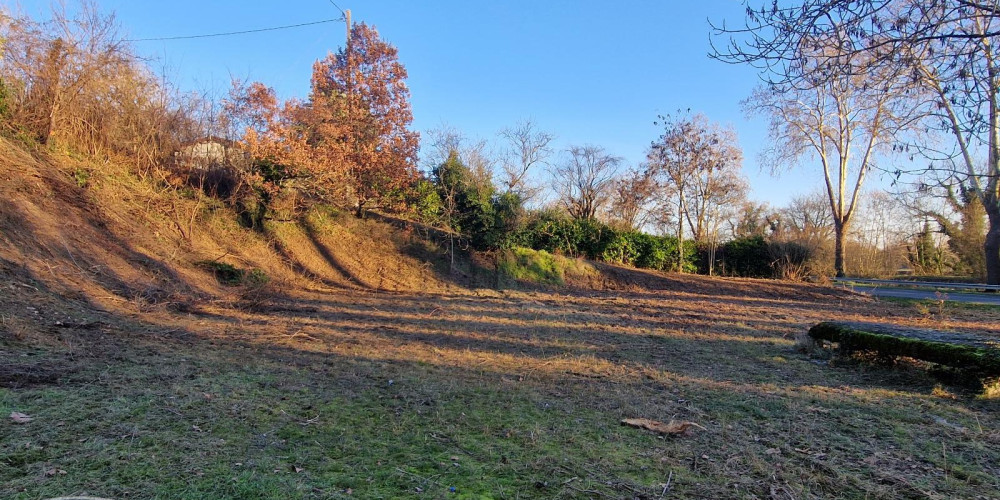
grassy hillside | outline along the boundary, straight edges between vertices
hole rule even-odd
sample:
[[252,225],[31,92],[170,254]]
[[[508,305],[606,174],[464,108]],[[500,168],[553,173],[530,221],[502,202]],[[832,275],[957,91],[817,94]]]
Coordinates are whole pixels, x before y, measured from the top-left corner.
[[0,142],[0,259],[71,296],[78,293],[96,305],[124,301],[151,306],[181,302],[197,297],[224,298],[235,292],[219,284],[201,263],[214,262],[242,269],[256,269],[270,277],[275,292],[286,286],[365,288],[393,291],[452,287],[438,275],[444,253],[432,241],[376,221],[360,221],[329,207],[316,207],[299,222],[268,221],[261,232],[240,227],[235,213],[221,202],[190,188],[174,187],[157,178],[139,179],[123,166],[111,164],[96,165],[71,156],[48,153],[31,154],[4,140]]
[[[493,263],[484,255],[461,258],[453,273],[438,232],[389,219],[360,221],[333,208],[316,208],[299,222],[270,221],[261,232],[242,228],[231,210],[212,198],[66,155],[30,153],[0,142],[0,498],[34,499],[79,494],[112,498],[992,498],[1000,488],[1000,408],[997,401],[942,384],[918,364],[903,360],[891,366],[805,354],[795,340],[814,323],[833,318],[996,334],[998,308],[917,307],[873,300],[841,290],[799,283],[662,274],[521,251],[508,256],[503,290],[491,289]],[[679,436],[663,436],[619,425],[623,418],[689,421],[700,425]]]

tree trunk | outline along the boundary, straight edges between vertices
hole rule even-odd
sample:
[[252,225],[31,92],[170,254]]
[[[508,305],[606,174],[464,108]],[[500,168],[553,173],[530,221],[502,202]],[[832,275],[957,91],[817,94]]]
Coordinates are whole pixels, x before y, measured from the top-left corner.
[[359,197],[356,209],[356,218],[363,219],[365,215],[364,207],[365,203],[364,199]]
[[450,261],[449,274],[454,275],[455,273],[455,265],[454,242],[454,235],[449,231],[449,251]]
[[495,290],[501,290],[501,250],[496,250],[493,257],[494,263],[494,280],[495,278],[494,287]]
[[1000,285],[1000,207],[993,203],[986,208],[989,221],[989,229],[986,234],[984,242],[986,277],[987,284],[992,285]]
[[684,250],[683,248],[684,244],[683,231],[685,206],[683,196],[681,196],[679,200],[678,225],[677,239],[678,251],[678,255],[677,272],[682,273],[684,272]]
[[843,223],[839,223],[835,222],[835,265],[836,277],[841,278],[846,277],[845,268],[845,249],[844,242],[847,231],[847,225]]

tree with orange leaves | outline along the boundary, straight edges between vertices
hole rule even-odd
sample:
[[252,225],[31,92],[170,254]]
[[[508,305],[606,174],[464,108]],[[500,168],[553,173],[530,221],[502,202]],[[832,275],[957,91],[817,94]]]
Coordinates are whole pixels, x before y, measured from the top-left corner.
[[398,60],[398,51],[394,46],[382,40],[374,27],[361,23],[353,26],[347,46],[314,64],[311,93],[308,104],[309,126],[312,136],[309,141],[313,147],[330,152],[330,160],[343,160],[343,172],[352,196],[356,203],[356,214],[363,217],[365,209],[390,191],[404,187],[416,176],[416,163],[419,135],[408,128],[412,121],[406,70]]

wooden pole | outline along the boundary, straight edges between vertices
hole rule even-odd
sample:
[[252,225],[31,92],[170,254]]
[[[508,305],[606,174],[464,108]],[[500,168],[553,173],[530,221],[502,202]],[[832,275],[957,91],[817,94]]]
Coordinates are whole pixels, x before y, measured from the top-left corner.
[[352,24],[351,11],[352,10],[348,9],[344,11],[346,23],[346,42],[349,47],[351,40],[351,30]]

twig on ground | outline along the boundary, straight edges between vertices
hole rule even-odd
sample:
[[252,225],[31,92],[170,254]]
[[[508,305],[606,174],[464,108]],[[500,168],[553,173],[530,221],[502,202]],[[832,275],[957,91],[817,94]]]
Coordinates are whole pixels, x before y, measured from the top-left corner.
[[670,490],[672,481],[673,472],[672,469],[669,473],[668,478],[666,482],[660,495],[660,497],[664,497],[669,490]]
[[421,479],[422,481],[432,483],[443,487],[446,486],[432,478],[437,476],[428,477],[422,476],[418,474],[410,472],[398,467],[394,468],[399,472],[403,474],[412,476]]

